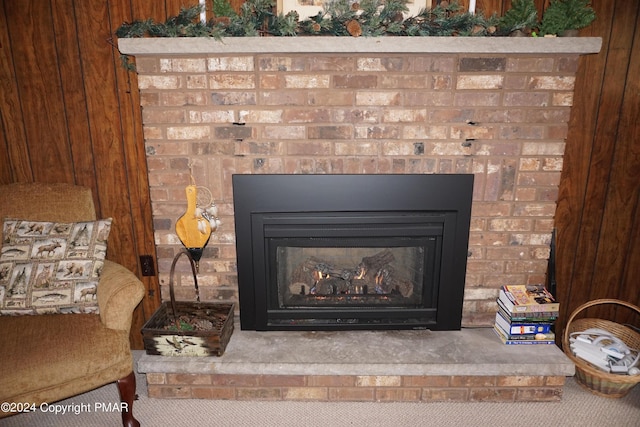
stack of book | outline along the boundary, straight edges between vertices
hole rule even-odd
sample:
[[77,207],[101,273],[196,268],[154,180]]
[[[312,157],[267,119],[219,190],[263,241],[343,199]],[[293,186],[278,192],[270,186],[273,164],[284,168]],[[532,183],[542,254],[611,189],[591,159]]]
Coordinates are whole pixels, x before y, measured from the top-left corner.
[[501,287],[498,300],[498,309],[494,326],[494,330],[502,341],[506,344],[555,344],[554,324],[559,314],[559,304],[545,287],[540,285],[510,285]]

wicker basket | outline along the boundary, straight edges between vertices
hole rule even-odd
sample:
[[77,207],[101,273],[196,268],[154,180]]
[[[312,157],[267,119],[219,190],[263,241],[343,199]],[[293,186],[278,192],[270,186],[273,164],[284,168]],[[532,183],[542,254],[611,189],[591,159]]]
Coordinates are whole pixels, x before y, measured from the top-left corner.
[[619,398],[625,396],[640,380],[640,375],[611,374],[600,369],[582,359],[575,356],[571,353],[569,337],[571,333],[583,331],[590,328],[597,328],[606,330],[624,342],[629,348],[640,349],[640,334],[631,328],[611,321],[593,318],[586,318],[574,319],[580,312],[590,307],[603,304],[615,304],[624,306],[634,310],[640,314],[640,308],[626,302],[613,299],[601,299],[591,301],[580,306],[572,313],[566,325],[563,335],[563,349],[565,353],[576,365],[576,378],[579,384],[594,394],[611,398]]

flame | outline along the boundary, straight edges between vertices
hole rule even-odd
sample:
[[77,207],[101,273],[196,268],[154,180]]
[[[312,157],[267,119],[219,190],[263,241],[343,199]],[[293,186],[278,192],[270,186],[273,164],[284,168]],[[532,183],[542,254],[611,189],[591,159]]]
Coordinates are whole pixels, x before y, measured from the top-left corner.
[[314,273],[314,280],[317,282],[323,279],[329,278],[329,274],[328,273],[326,274],[323,273],[319,270],[315,270]]
[[382,270],[378,272],[375,277],[375,283],[376,285],[380,285],[383,281],[383,275],[384,277]]
[[354,279],[363,279],[363,278],[366,274],[366,269],[362,267],[360,267],[359,270],[360,270],[359,275]]

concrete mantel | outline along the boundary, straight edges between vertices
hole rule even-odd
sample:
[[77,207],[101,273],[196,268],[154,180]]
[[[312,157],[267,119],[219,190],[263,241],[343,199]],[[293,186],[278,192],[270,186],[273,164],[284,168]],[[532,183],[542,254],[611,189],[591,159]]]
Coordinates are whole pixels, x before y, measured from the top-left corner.
[[305,37],[229,37],[218,40],[210,38],[124,38],[118,40],[118,46],[121,53],[134,56],[153,55],[182,55],[205,54],[210,55],[235,53],[258,54],[283,53],[422,53],[445,54],[449,53],[502,54],[586,54],[599,53],[603,40],[599,37],[534,38],[484,37],[341,37],[307,36]]

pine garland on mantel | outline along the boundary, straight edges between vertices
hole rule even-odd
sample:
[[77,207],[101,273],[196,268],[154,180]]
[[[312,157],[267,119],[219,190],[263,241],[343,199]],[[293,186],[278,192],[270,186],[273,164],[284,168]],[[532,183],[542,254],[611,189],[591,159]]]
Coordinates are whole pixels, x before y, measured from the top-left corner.
[[[341,36],[504,36],[524,26],[523,22],[494,15],[486,17],[480,12],[472,14],[461,8],[457,2],[444,0],[431,9],[420,11],[418,15],[405,18],[403,12],[408,11],[407,0],[335,0],[325,3],[323,11],[302,21],[295,10],[284,14],[275,14],[275,0],[248,0],[242,5],[239,13],[234,12],[227,0],[213,0],[213,12],[216,17],[203,24],[199,19],[202,6],[198,5],[181,9],[179,14],[162,23],[150,19],[124,23],[115,33],[120,38],[147,37],[211,37],[217,39],[225,37],[285,36],[310,35]],[[513,0],[513,7],[529,10],[534,7],[533,0]],[[531,21],[532,16],[526,16],[528,25]],[[533,19],[537,23],[537,14]]]
[[541,21],[533,0],[512,0],[511,8],[500,18],[496,14],[486,18],[482,12],[472,13],[465,10],[454,0],[438,0],[436,6],[430,9],[423,9],[415,16],[406,17],[408,0],[327,0],[319,13],[301,21],[297,12],[293,10],[285,14],[276,14],[275,0],[247,0],[241,5],[239,14],[232,8],[228,0],[210,0],[213,5],[212,11],[214,18],[205,23],[199,20],[204,7],[200,4],[180,9],[179,15],[168,18],[163,24],[150,19],[124,23],[117,29],[116,34],[119,38],[152,37],[210,37],[219,40],[226,36],[232,37],[320,35],[330,36],[536,36],[540,33],[546,36],[555,35],[562,30],[577,29],[587,26],[596,18],[588,0],[552,0]]

